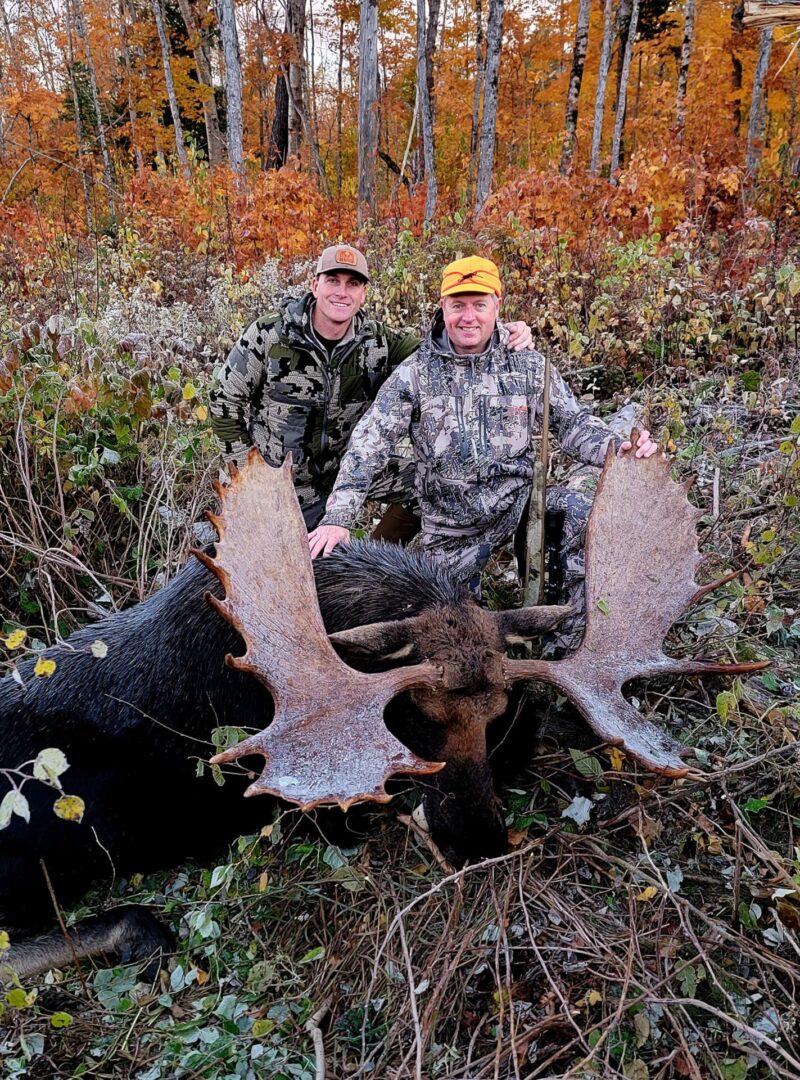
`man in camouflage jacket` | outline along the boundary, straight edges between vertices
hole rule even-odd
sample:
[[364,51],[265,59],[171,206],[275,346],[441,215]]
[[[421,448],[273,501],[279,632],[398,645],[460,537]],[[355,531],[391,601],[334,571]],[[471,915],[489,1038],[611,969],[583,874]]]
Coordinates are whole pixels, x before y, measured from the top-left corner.
[[[534,350],[511,352],[497,318],[500,296],[498,268],[488,260],[475,257],[454,262],[444,270],[441,305],[430,331],[418,350],[402,363],[382,387],[374,403],[353,432],[321,524],[309,537],[312,555],[325,554],[346,539],[375,475],[379,474],[397,443],[410,434],[416,461],[415,483],[422,520],[422,547],[475,589],[490,553],[511,538],[519,524],[531,490],[534,456],[533,437],[540,426],[543,396],[544,357]],[[552,369],[550,393],[551,423],[561,446],[569,455],[591,465],[601,465],[609,442],[629,447],[576,399],[558,372]],[[644,431],[637,445],[637,456],[650,456],[657,448]]]
[[[390,373],[420,345],[420,338],[405,330],[395,330],[362,313],[369,273],[363,253],[344,244],[327,248],[319,258],[311,290],[298,299],[286,297],[277,310],[252,322],[229,354],[211,398],[211,424],[226,460],[242,463],[250,446],[255,445],[271,465],[279,467],[288,451],[293,453],[295,487],[308,529],[318,524],[350,435]],[[391,453],[372,479],[369,494],[375,501],[413,503],[413,460]],[[394,532],[378,533],[394,540],[418,528],[418,521],[398,506]],[[530,330],[524,323],[512,324],[514,348],[527,348],[530,343]]]

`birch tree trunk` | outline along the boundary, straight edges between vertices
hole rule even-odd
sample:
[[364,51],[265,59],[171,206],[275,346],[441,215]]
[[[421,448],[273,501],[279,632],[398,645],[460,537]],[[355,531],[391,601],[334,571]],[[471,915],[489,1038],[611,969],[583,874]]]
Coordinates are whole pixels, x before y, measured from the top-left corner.
[[242,80],[239,40],[236,26],[233,0],[217,0],[217,11],[221,32],[226,75],[226,112],[228,157],[231,168],[240,179],[244,177],[243,143]]
[[611,63],[612,43],[612,20],[613,0],[605,0],[604,12],[603,35],[596,93],[591,155],[590,171],[593,176],[598,176],[604,115],[604,107],[607,89],[607,81]]
[[107,191],[109,207],[109,214],[112,222],[116,223],[115,184],[114,175],[105,135],[105,131],[100,104],[94,65],[83,13],[82,0],[74,0],[73,14],[76,30],[83,46],[89,80],[90,91],[98,130],[98,138],[103,162],[104,180]]
[[[144,166],[143,155],[138,142],[137,133],[136,111],[134,102],[132,85],[133,81],[131,53],[128,35],[128,16],[124,0],[120,0],[119,8],[120,22],[122,33],[122,53],[126,76],[128,109],[132,149],[133,149],[137,172],[142,173]],[[70,39],[70,53],[72,50],[72,44]],[[69,18],[67,10],[67,19]]]
[[343,56],[344,34],[344,15],[341,14],[339,24],[339,50],[337,72],[336,128],[337,163],[336,168],[336,187],[337,197],[341,199],[343,179],[342,145],[343,125]]
[[428,53],[427,46],[428,36],[426,22],[426,0],[417,0],[416,42],[417,46],[417,89],[420,108],[423,140],[423,153],[424,169],[427,185],[424,221],[429,222],[434,218],[438,194],[435,167],[434,123],[433,104],[430,94],[430,86],[428,78]]
[[376,162],[378,150],[379,121],[377,108],[378,72],[377,38],[378,24],[378,0],[362,0],[360,7],[359,45],[358,152],[358,222],[359,228],[376,216],[377,209],[376,192]]
[[161,10],[161,0],[151,0],[151,8],[155,22],[160,43],[167,93],[173,124],[177,156],[186,180],[191,180],[191,172],[184,142],[181,120],[172,74],[169,44],[164,28]]
[[619,167],[621,143],[625,117],[628,85],[632,53],[637,30],[639,10],[639,0],[633,0],[633,4],[623,60],[619,88],[612,146],[610,170],[611,182],[616,184],[615,173]]
[[684,31],[677,85],[676,123],[679,142],[683,140],[686,120],[686,102],[689,68],[694,41],[695,0],[685,0],[684,19]]
[[475,203],[475,217],[479,216],[484,206],[491,187],[494,159],[499,80],[499,66],[502,42],[502,24],[504,5],[504,0],[490,0],[486,36],[486,57],[484,77],[483,108],[480,141],[480,155],[477,176]]
[[758,58],[754,74],[746,149],[746,167],[747,175],[751,179],[755,176],[761,156],[761,141],[763,137],[766,111],[764,88],[764,83],[769,66],[773,37],[773,26],[761,30],[760,34]]
[[565,121],[565,134],[559,170],[561,175],[566,175],[572,166],[577,138],[577,126],[580,94],[588,42],[590,11],[590,0],[579,0],[579,4],[572,64],[568,88]]
[[484,68],[483,41],[482,8],[482,0],[475,0],[476,32],[475,55],[476,64],[470,142],[470,154],[465,201],[468,208],[473,205],[473,191],[477,166],[477,158],[480,108]]
[[212,167],[222,162],[225,155],[225,143],[221,132],[212,75],[210,59],[205,41],[194,14],[190,0],[178,0],[179,8],[189,36],[189,43],[193,53],[198,82],[205,90],[202,103],[207,142],[209,162]]
[[75,119],[77,157],[81,177],[84,196],[87,227],[91,231],[93,226],[91,200],[89,184],[84,158],[84,144],[78,90],[75,75],[75,66],[73,32],[69,3],[65,8],[68,48],[68,72],[70,81]]
[[299,155],[303,128],[303,122],[301,112],[303,100],[306,14],[305,0],[287,0],[287,30],[293,39],[294,59],[290,62],[288,70],[288,83],[287,87],[289,100],[288,139],[287,155],[291,157]]

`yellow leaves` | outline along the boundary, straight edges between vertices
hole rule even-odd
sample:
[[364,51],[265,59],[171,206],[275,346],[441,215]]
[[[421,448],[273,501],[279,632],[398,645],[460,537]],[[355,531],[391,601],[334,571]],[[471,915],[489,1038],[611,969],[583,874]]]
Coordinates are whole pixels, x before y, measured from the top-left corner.
[[8,637],[3,639],[3,643],[6,648],[10,650],[16,650],[22,646],[26,638],[27,634],[24,629],[19,628],[8,635]]
[[208,411],[205,405],[198,405],[194,411],[194,415],[197,420],[201,422],[206,422],[208,415]]
[[723,189],[728,195],[732,196],[736,194],[739,189],[740,183],[738,172],[735,168],[730,167],[724,169],[717,175],[716,180],[717,185]]
[[648,902],[654,898],[657,894],[656,886],[647,886],[647,887],[634,897],[635,902]]
[[183,400],[188,402],[196,398],[197,392],[193,382],[188,382],[183,386],[182,396]]
[[595,989],[590,989],[583,997],[576,1001],[576,1006],[579,1008],[591,1007],[599,1004],[602,1000],[602,994]]
[[0,930],[0,959],[6,951],[7,952],[10,947],[10,939],[7,931]]
[[609,752],[609,758],[612,770],[617,771],[621,771],[625,756],[623,752],[618,747],[612,747]]
[[267,887],[268,881],[268,876],[267,872],[262,872],[259,877],[258,885],[258,889],[259,893],[265,892]]
[[56,662],[50,658],[40,657],[37,661],[34,668],[34,673],[36,677],[50,678],[56,670]]
[[72,795],[64,795],[55,801],[53,808],[55,815],[64,821],[80,822],[83,817],[85,809],[85,804],[82,798]]

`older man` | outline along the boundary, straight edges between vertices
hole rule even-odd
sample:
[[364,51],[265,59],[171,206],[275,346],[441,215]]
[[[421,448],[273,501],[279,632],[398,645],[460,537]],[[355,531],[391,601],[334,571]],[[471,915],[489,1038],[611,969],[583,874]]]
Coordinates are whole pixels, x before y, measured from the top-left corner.
[[[440,306],[430,331],[418,350],[401,364],[381,388],[373,405],[354,429],[321,525],[309,535],[311,556],[328,553],[347,538],[372,483],[401,439],[410,434],[416,458],[415,482],[422,519],[422,547],[475,589],[491,552],[510,539],[518,527],[530,493],[534,456],[533,439],[541,418],[545,358],[533,349],[512,353],[498,320],[502,288],[496,265],[487,259],[473,257],[452,262],[443,273]],[[564,451],[590,465],[601,465],[610,440],[623,449],[630,448],[575,398],[559,373],[552,370],[550,395],[552,427]],[[650,456],[658,449],[645,430],[638,440],[636,456]]]
[[[242,461],[250,445],[255,445],[273,466],[280,465],[288,450],[293,453],[295,485],[307,527],[313,528],[320,520],[350,434],[391,372],[420,345],[420,339],[409,331],[395,330],[363,314],[370,274],[363,253],[342,243],[323,250],[309,291],[299,298],[283,298],[277,310],[252,322],[229,354],[211,398],[211,424],[226,460]],[[372,478],[370,497],[392,504],[375,534],[389,540],[404,540],[417,531],[420,521],[401,504],[413,499],[413,461],[390,454]],[[508,326],[511,348],[526,349],[531,345],[530,328],[522,322]]]

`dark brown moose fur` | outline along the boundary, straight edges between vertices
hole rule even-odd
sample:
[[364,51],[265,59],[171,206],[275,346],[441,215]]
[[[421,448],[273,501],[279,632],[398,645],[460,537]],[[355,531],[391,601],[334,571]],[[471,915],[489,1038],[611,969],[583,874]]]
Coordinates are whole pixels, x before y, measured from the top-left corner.
[[[209,776],[195,777],[196,762],[211,752],[210,733],[218,724],[260,728],[271,713],[271,699],[257,679],[224,664],[226,653],[242,654],[242,641],[232,627],[207,606],[205,593],[222,594],[219,581],[193,558],[169,585],[145,602],[74,633],[66,644],[46,651],[59,665],[51,679],[36,679],[31,660],[18,665],[25,690],[10,678],[0,680],[0,767],[14,768],[48,746],[63,748],[71,765],[64,777],[65,789],[84,798],[87,808],[82,824],[58,820],[51,811],[56,792],[39,782],[25,786],[31,805],[31,824],[16,816],[0,835],[0,926],[11,929],[14,948],[5,961],[27,976],[71,962],[72,949],[58,933],[20,940],[54,920],[39,861],[46,863],[58,902],[68,907],[94,883],[175,864],[191,856],[208,859],[220,845],[268,820],[271,803],[242,797],[244,782],[232,775],[220,789]],[[523,611],[494,617],[480,608],[469,593],[423,556],[384,544],[356,543],[315,564],[320,605],[327,629],[346,639],[348,629],[369,621],[373,640],[340,643],[351,664],[375,671],[426,657],[442,667],[445,685],[437,694],[418,690],[391,701],[386,720],[396,736],[429,761],[448,761],[444,771],[422,780],[423,797],[435,840],[457,861],[504,851],[506,838],[486,755],[486,728],[503,713],[507,700],[501,668],[505,637],[525,632]],[[169,938],[144,908],[118,908],[72,931],[78,954],[93,955],[106,950],[141,959],[164,947]],[[98,637],[108,645],[107,659],[96,659],[89,648]],[[379,620],[399,618],[387,640]]]

